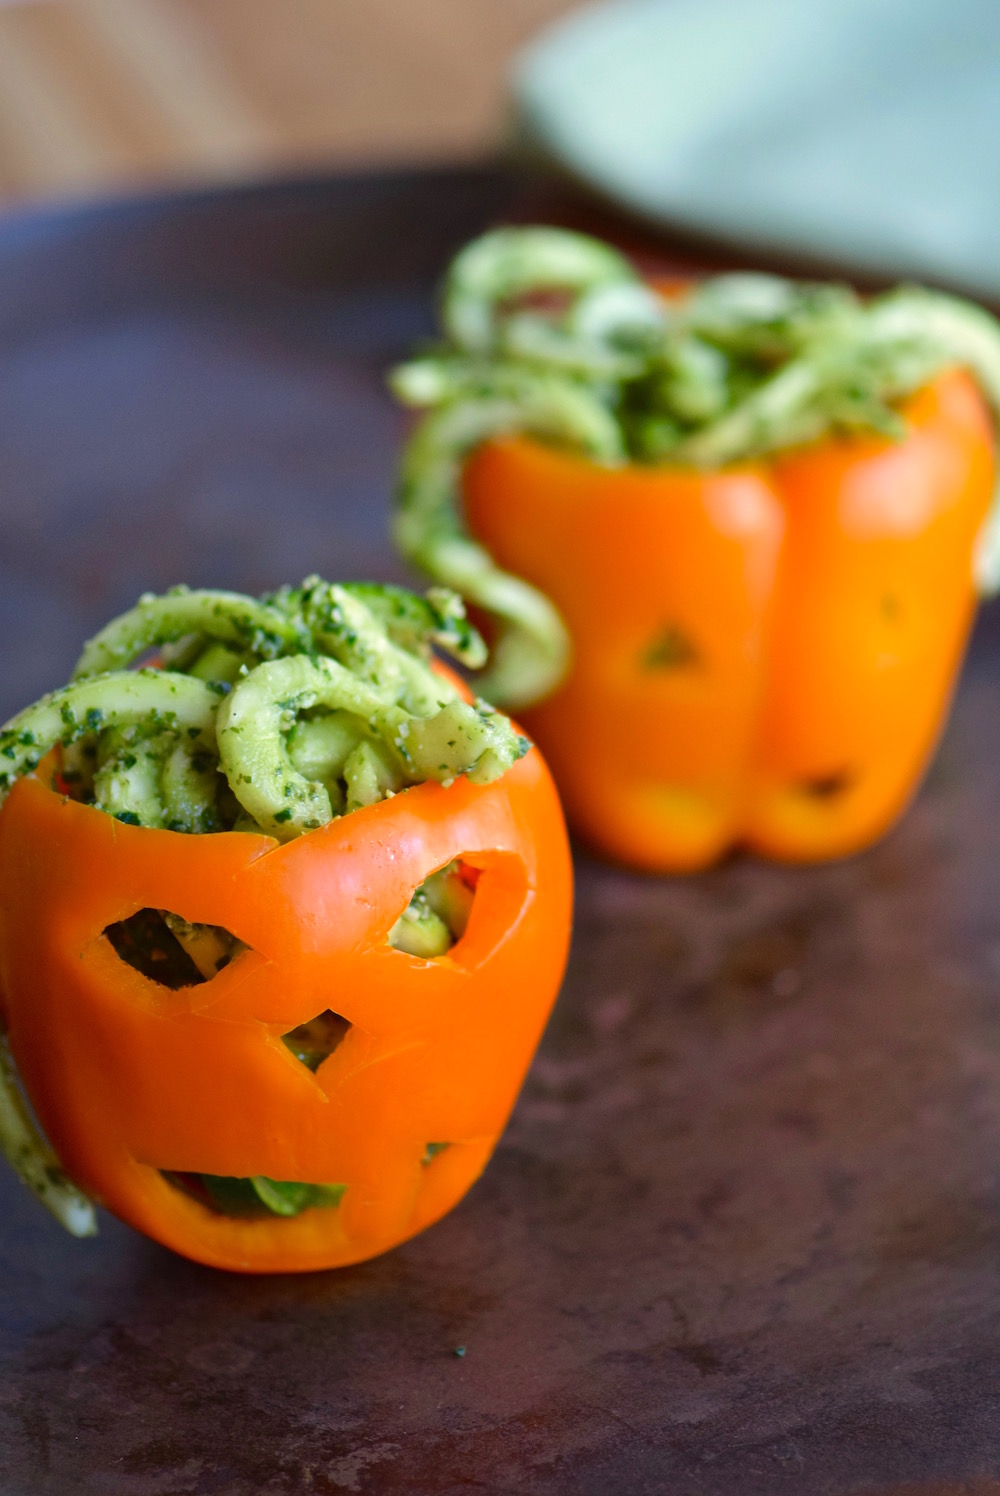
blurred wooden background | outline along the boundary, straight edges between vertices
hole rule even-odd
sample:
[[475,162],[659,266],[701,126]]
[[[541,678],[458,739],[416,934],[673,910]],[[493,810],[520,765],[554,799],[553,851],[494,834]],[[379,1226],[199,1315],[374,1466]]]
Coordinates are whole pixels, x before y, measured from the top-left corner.
[[157,185],[240,179],[299,170],[470,159],[487,154],[503,137],[505,71],[511,54],[533,33],[580,0],[15,0],[0,7],[0,205],[31,199],[101,195]]

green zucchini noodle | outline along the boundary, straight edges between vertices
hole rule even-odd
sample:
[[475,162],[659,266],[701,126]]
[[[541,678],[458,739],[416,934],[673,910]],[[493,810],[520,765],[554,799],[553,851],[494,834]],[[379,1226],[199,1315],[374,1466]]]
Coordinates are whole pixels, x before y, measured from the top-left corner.
[[93,1206],[68,1178],[48,1143],[39,1132],[24,1101],[6,1035],[0,1033],[0,1149],[20,1178],[70,1234],[79,1237],[94,1235],[97,1229]]
[[[229,829],[258,830],[285,840],[428,779],[448,783],[462,774],[481,784],[502,775],[530,746],[504,717],[481,700],[468,704],[457,685],[431,668],[432,644],[470,665],[482,665],[485,651],[457,596],[438,587],[422,597],[394,587],[333,585],[314,577],[262,600],[224,592],[174,590],[163,597],[146,597],[87,644],[69,685],[51,693],[0,727],[0,800],[56,746],[63,750],[63,779],[71,792],[125,823],[196,833]],[[124,668],[153,650],[168,656],[168,668]]]

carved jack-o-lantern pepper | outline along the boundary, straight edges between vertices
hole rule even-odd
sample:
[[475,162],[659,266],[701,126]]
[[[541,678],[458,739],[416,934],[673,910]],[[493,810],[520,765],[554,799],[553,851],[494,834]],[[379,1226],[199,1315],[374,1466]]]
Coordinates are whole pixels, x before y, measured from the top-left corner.
[[[512,727],[426,658],[429,640],[476,664],[481,645],[446,594],[420,599],[394,589],[339,588],[313,581],[263,601],[192,591],[146,600],[87,647],[75,682],[14,719],[0,734],[0,794],[0,976],[6,1043],[0,1134],[12,1163],[71,1230],[91,1229],[91,1198],[174,1250],[215,1265],[251,1271],[304,1270],[358,1261],[391,1247],[446,1213],[482,1171],[506,1120],[561,980],[568,940],[572,874],[559,804],[542,759]],[[157,669],[117,670],[153,646],[162,652]],[[49,1141],[36,1133],[19,1096],[18,1075]]]
[[549,758],[572,825],[611,857],[655,871],[701,868],[740,842],[769,856],[804,862],[854,853],[883,833],[914,792],[944,720],[980,589],[995,590],[1000,574],[1000,531],[993,415],[1000,411],[1000,325],[980,307],[915,286],[863,300],[846,287],[742,273],[654,289],[608,244],[551,228],[506,228],[488,234],[459,253],[444,282],[442,347],[396,371],[393,387],[406,403],[427,409],[403,458],[397,537],[407,556],[490,615],[499,633],[486,694],[519,712]]

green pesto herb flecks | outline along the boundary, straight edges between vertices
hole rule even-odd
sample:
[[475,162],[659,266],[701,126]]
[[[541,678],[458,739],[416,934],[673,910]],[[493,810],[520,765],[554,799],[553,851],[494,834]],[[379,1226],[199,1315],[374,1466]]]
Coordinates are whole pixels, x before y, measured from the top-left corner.
[[[502,775],[529,747],[506,719],[482,702],[468,704],[456,684],[431,668],[432,644],[471,664],[481,664],[486,651],[456,595],[437,587],[421,598],[403,589],[366,584],[342,587],[312,577],[261,601],[238,594],[177,589],[161,598],[146,596],[135,609],[109,624],[86,648],[70,685],[50,694],[0,728],[0,798],[58,744],[67,752],[67,786],[123,824],[203,834],[236,827],[288,839],[427,779],[446,783],[463,774],[482,784]],[[166,668],[122,669],[152,649],[167,655]]]
[[[434,578],[458,589],[497,620],[498,640],[485,694],[510,706],[526,705],[551,691],[569,668],[569,643],[564,623],[550,601],[522,580],[505,573],[465,531],[458,502],[462,466],[471,449],[492,438],[521,432],[604,464],[667,462],[705,470],[753,459],[837,432],[905,433],[898,402],[951,364],[969,368],[996,412],[1000,410],[1000,325],[987,312],[958,298],[908,285],[864,301],[845,285],[799,283],[763,274],[726,274],[703,281],[681,300],[656,296],[622,255],[589,237],[548,227],[495,229],[463,249],[446,274],[441,300],[442,343],[392,372],[390,383],[401,402],[426,412],[414,431],[401,465],[394,536],[404,554]],[[1000,500],[983,527],[974,562],[981,591],[1000,591]]]

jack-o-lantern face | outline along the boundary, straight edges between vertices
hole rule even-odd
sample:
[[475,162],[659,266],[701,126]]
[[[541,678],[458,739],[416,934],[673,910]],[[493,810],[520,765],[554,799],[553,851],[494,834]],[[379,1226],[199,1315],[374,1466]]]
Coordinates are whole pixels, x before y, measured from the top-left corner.
[[[561,980],[568,940],[571,887],[569,856],[558,801],[541,757],[534,750],[489,786],[423,784],[281,846],[268,837],[239,833],[192,836],[128,826],[56,793],[37,777],[18,783],[0,815],[0,975],[11,1045],[28,1094],[62,1162],[79,1184],[121,1218],[182,1253],[215,1265],[252,1271],[301,1270],[347,1263],[375,1255],[416,1232],[449,1210],[482,1171],[508,1115]],[[245,947],[210,980],[171,988],[124,961],[106,931],[144,909],[169,910],[189,922],[222,927]],[[457,859],[479,874],[466,933],[445,956],[425,961],[392,947],[388,933],[424,879]],[[312,1208],[293,1219],[242,1219],[215,1212],[177,1186],[175,1178],[192,1174],[344,1185],[337,1208]],[[329,1054],[297,1057],[286,1036],[328,1012]]]

